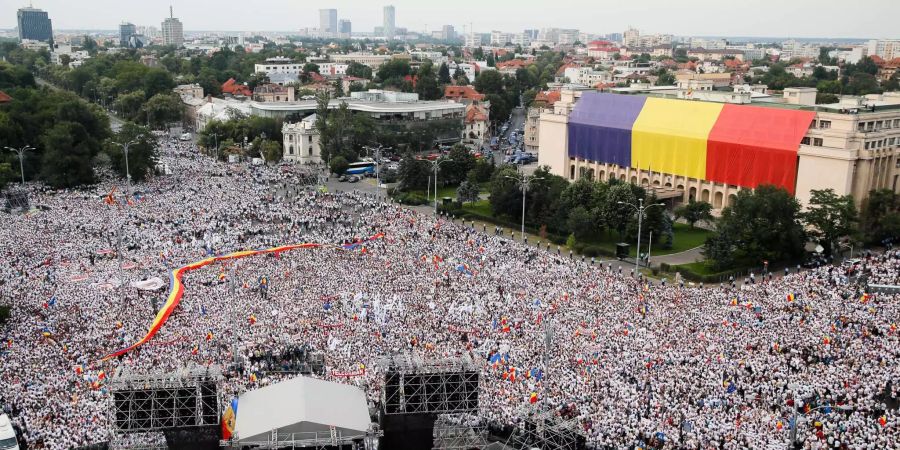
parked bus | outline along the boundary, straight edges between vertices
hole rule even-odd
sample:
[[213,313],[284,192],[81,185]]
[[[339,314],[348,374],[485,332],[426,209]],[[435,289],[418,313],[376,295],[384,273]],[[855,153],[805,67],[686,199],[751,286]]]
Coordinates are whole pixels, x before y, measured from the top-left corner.
[[345,174],[350,175],[360,175],[375,174],[375,163],[372,161],[363,161],[349,164],[349,166],[345,173]]

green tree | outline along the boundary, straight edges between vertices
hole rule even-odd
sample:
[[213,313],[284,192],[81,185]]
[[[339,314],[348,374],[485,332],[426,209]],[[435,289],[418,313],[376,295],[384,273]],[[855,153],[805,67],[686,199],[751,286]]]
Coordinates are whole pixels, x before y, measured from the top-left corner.
[[446,161],[441,164],[441,179],[445,184],[452,185],[458,184],[467,178],[468,173],[475,167],[475,158],[468,150],[465,146],[457,144],[451,150],[448,155],[449,161]]
[[175,87],[175,83],[171,75],[166,71],[162,69],[150,69],[144,74],[143,81],[143,90],[147,99],[161,93],[171,93],[171,90]]
[[128,156],[128,163],[127,167],[133,181],[139,182],[144,180],[155,168],[157,161],[156,141],[148,128],[136,124],[132,122],[126,122],[118,132],[105,143],[104,150],[109,157],[113,168],[122,178],[126,178],[126,166],[123,148],[122,144],[130,142]]
[[501,95],[504,91],[503,79],[501,74],[495,70],[488,70],[480,72],[480,75],[476,78],[474,86],[478,92],[486,95],[491,94]]
[[282,160],[283,153],[281,144],[277,141],[269,139],[262,139],[260,138],[253,148],[258,150],[258,152],[262,154],[266,163],[276,163]]
[[448,65],[445,63],[441,63],[438,72],[438,82],[441,84],[450,84],[452,80],[451,79]]
[[137,117],[139,119],[146,118],[152,128],[160,129],[165,127],[169,123],[182,121],[184,114],[184,105],[179,96],[172,92],[166,92],[157,94],[149,99],[142,107],[140,112]]
[[113,108],[116,113],[127,120],[135,120],[138,118],[145,101],[145,95],[143,91],[138,90],[133,92],[126,93],[118,96],[113,105]]
[[343,175],[349,167],[349,163],[345,157],[341,156],[336,156],[330,160],[329,168],[332,173],[339,175]]
[[634,190],[631,185],[624,183],[618,183],[611,186],[607,192],[606,201],[602,206],[602,217],[611,230],[616,230],[622,238],[627,230],[628,225],[633,219],[634,215],[634,211],[633,207],[628,205],[637,205],[637,197]]
[[712,205],[710,203],[701,201],[695,201],[692,197],[687,204],[684,204],[675,209],[674,214],[675,218],[678,219],[684,218],[691,228],[694,228],[695,224],[701,221],[712,222],[714,219],[711,213],[712,209]]
[[463,70],[461,68],[457,67],[454,72],[453,79],[456,85],[466,85],[470,84],[470,81]]
[[809,235],[817,239],[820,244],[825,248],[825,255],[829,256],[833,253],[834,247],[839,238],[849,235],[852,231],[857,218],[857,213],[854,202],[853,197],[849,195],[841,196],[836,195],[832,189],[812,190],[810,201],[807,211],[802,214],[802,218],[810,228]]
[[753,191],[743,190],[739,192],[733,205],[724,209],[718,222],[716,230],[707,240],[705,247],[705,254],[712,262],[716,269],[732,268],[736,265],[747,266],[757,265],[762,261],[787,261],[802,257],[806,240],[806,233],[800,221],[800,206],[796,199],[784,189],[770,185],[760,185]]
[[495,169],[493,159],[489,160],[484,158],[477,160],[472,168],[467,175],[467,179],[472,182],[479,183],[489,182]]
[[430,168],[428,162],[414,158],[412,154],[408,153],[401,161],[398,175],[401,191],[421,190],[425,191],[429,183]]
[[479,186],[476,184],[469,181],[463,181],[457,189],[457,198],[460,203],[469,203],[478,201],[479,197]]
[[420,67],[417,74],[418,78],[416,83],[415,90],[419,95],[421,100],[436,100],[441,98],[443,94],[437,83],[437,80],[433,65],[430,61],[425,61]]
[[362,64],[355,61],[349,63],[346,71],[346,75],[359,78],[370,79],[372,78],[372,69],[368,66]]
[[306,63],[303,67],[303,72],[308,74],[311,73],[320,73],[320,68],[317,64],[313,63]]
[[41,178],[49,185],[56,188],[68,188],[93,183],[94,179],[92,164],[93,157],[98,153],[100,146],[99,142],[79,123],[64,121],[56,123],[43,134],[41,142],[44,149],[41,165]]
[[336,80],[333,82],[334,96],[335,98],[339,98],[347,96],[346,95],[343,89],[343,84],[341,80]]
[[900,238],[900,196],[889,189],[871,190],[868,196],[862,204],[860,216],[860,228],[866,241],[870,244],[881,244],[886,240]]
[[379,68],[377,74],[378,79],[383,82],[392,78],[397,78],[401,79],[407,75],[410,75],[411,71],[408,61],[400,59],[392,59],[382,64]]
[[594,231],[594,224],[592,216],[586,208],[582,206],[577,206],[570,211],[567,220],[567,226],[568,228],[578,241],[583,241],[591,236]]
[[489,200],[493,214],[499,216],[504,216],[508,218],[517,218],[521,217],[521,209],[522,195],[521,188],[518,182],[515,178],[519,176],[514,166],[502,166],[495,171],[491,181],[491,188]]

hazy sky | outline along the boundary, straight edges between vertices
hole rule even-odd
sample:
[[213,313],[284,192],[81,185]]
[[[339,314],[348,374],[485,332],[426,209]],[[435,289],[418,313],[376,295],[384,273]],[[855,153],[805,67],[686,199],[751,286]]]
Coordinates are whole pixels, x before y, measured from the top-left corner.
[[[382,7],[390,1],[396,8],[396,26],[417,30],[434,30],[445,24],[453,24],[459,32],[468,31],[470,23],[478,33],[496,30],[519,32],[526,28],[556,27],[574,28],[593,33],[622,32],[629,24],[647,33],[661,32],[679,35],[696,35],[865,38],[870,37],[900,37],[897,19],[900,15],[900,0],[746,0],[740,1],[706,0],[434,0],[343,0],[319,1],[297,0],[87,0],[33,0],[34,6],[48,11],[55,29],[115,29],[122,20],[137,24],[159,26],[171,3],[186,30],[207,30],[286,31],[318,26],[318,8],[338,8],[338,19],[351,19],[353,31],[370,31],[382,21]],[[17,8],[27,4],[29,0],[0,0],[0,28],[15,28]]]

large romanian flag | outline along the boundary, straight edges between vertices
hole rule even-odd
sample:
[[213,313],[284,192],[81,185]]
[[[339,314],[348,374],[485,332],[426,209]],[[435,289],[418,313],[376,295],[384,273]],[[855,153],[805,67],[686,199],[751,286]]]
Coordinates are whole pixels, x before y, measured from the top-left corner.
[[777,185],[793,193],[795,189],[799,145],[815,116],[815,112],[764,107],[590,92],[585,92],[568,119],[568,156],[574,158],[641,169],[750,188],[763,184]]

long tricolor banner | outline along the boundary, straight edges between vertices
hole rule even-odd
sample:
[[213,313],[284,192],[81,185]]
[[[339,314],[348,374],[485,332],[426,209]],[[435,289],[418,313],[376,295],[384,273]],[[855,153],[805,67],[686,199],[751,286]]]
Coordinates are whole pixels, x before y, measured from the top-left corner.
[[[181,279],[185,273],[196,270],[217,262],[270,253],[278,254],[287,251],[298,249],[322,247],[326,245],[315,243],[305,243],[294,245],[281,246],[262,250],[252,250],[240,251],[221,256],[210,257],[194,263],[172,270],[170,274],[170,289],[167,301],[157,314],[145,336],[130,346],[116,351],[104,357],[103,361],[120,356],[133,350],[151,340],[165,323],[182,299],[184,292],[184,286]],[[379,233],[362,241],[366,242],[383,238],[384,233]],[[335,246],[343,250],[351,250],[356,247],[346,246]]]
[[815,112],[766,107],[588,92],[583,94],[569,118],[568,133],[568,156],[594,162],[612,164],[750,188],[763,184],[771,184],[782,187],[793,193],[795,189],[797,168],[797,155],[800,143],[815,116]]

